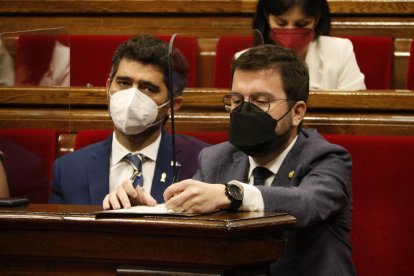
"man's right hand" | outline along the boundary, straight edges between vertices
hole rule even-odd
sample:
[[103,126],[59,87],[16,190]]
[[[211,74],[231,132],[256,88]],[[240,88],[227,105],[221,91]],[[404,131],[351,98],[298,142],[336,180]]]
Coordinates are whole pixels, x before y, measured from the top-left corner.
[[104,210],[125,208],[129,208],[136,205],[144,205],[153,206],[157,204],[156,200],[149,194],[143,191],[143,189],[139,186],[134,188],[131,180],[126,180],[119,184],[114,191],[105,196],[103,203],[103,208]]

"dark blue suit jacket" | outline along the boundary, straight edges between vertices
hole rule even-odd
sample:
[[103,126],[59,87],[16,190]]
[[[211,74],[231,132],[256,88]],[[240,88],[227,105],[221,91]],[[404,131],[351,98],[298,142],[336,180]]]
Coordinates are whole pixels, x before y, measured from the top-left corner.
[[[112,139],[112,133],[106,140],[91,145],[57,159],[54,164],[53,173],[53,177],[51,185],[52,189],[52,193],[49,202],[57,204],[102,205],[103,199],[109,192],[109,163],[111,151]],[[157,157],[151,193],[158,203],[164,202],[163,195],[164,190],[172,183],[173,179],[171,135],[167,134],[163,131]],[[176,160],[181,166],[180,172],[178,180],[187,179],[192,177],[198,168],[197,163],[198,154],[202,148],[208,146],[208,144],[194,138],[183,135],[176,135]],[[160,182],[162,173],[166,173],[165,182]]]

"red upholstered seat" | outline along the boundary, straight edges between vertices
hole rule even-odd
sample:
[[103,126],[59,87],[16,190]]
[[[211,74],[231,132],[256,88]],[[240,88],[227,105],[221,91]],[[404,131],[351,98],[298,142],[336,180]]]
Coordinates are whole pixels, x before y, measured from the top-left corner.
[[[112,132],[112,130],[79,130],[77,133],[74,144],[74,150],[77,150],[86,146],[103,140],[107,138]],[[228,132],[213,132],[191,131],[177,131],[176,134],[181,134],[188,135],[208,143],[211,144],[215,144],[223,142],[228,140]]]
[[[360,36],[346,36],[353,44],[357,61],[361,70],[365,76],[365,83],[368,89],[391,89],[391,80],[393,49],[393,39],[388,37]],[[216,48],[216,58],[214,70],[214,75],[213,86],[220,88],[229,88],[231,79],[230,66],[232,60],[236,52],[246,49],[252,46],[252,38],[249,36],[221,36],[218,41]]]
[[412,250],[414,246],[414,183],[412,175],[414,168],[414,137],[331,135],[324,135],[327,139],[348,149],[353,157],[353,219],[351,233],[351,239],[353,247],[353,259],[356,267],[357,275],[410,275],[414,269],[414,264],[412,260]]
[[358,65],[365,76],[365,82],[367,89],[391,89],[392,79],[393,42],[392,37],[366,36],[346,36],[344,37],[350,39],[353,44]]
[[216,144],[228,141],[228,132],[223,132],[203,131],[179,131],[176,133],[191,136],[198,139],[210,144]]
[[[84,86],[89,85],[102,87],[106,85],[106,80],[108,79],[112,62],[112,57],[118,45],[132,37],[132,35],[70,35],[71,69],[71,86]],[[174,45],[180,50],[186,58],[189,64],[188,87],[194,87],[196,82],[196,67],[197,61],[196,59],[198,51],[197,40],[195,36],[181,36],[176,38]],[[157,36],[168,43],[171,36]]]
[[216,55],[214,69],[213,87],[220,88],[230,88],[231,74],[230,69],[231,63],[236,53],[242,50],[250,48],[253,44],[253,40],[252,36],[244,35],[226,36],[220,36],[216,46]]
[[10,193],[12,197],[25,197],[29,199],[31,203],[47,203],[50,193],[50,184],[53,162],[56,155],[57,135],[55,131],[50,129],[0,129],[0,149],[5,153],[7,168],[7,176],[10,189]]
[[74,150],[77,150],[84,147],[89,145],[106,139],[112,132],[112,130],[79,130],[76,135],[74,143]]
[[414,38],[411,43],[410,54],[409,61],[407,69],[407,76],[406,85],[407,89],[409,89],[414,90]]
[[55,45],[57,41],[67,46],[67,36],[63,35],[41,34],[43,33],[30,32],[32,33],[25,33],[20,35],[17,41],[15,63],[15,85],[20,86],[39,86],[41,80],[49,69],[52,58]]

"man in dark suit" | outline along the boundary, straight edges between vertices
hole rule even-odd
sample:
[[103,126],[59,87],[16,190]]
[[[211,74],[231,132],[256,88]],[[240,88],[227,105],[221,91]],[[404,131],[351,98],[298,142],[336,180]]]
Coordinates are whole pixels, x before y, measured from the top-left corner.
[[[169,73],[168,64],[168,44],[157,38],[149,36],[133,38],[121,44],[113,56],[111,73],[107,83],[107,91],[109,110],[114,126],[114,132],[106,140],[81,149],[56,160],[53,168],[52,193],[49,203],[96,205],[102,205],[107,209],[111,207],[117,208],[140,204],[153,205],[163,201],[163,192],[173,181],[173,160],[171,136],[162,129],[171,112],[168,88]],[[197,157],[200,150],[208,144],[190,137],[176,135],[176,160],[180,178],[185,179],[191,177],[197,169]],[[172,55],[174,110],[178,109],[183,103],[182,93],[186,82],[188,66],[184,57],[178,50],[174,48]],[[117,193],[120,189],[126,193]]]
[[302,128],[309,91],[309,80],[307,66],[291,51],[275,45],[263,45],[246,50],[232,65],[232,84],[231,93],[223,98],[225,106],[230,112],[229,142],[218,144],[202,150],[199,156],[199,169],[192,180],[185,180],[171,185],[164,193],[167,208],[177,211],[195,213],[206,213],[221,209],[229,210],[286,212],[296,217],[297,221],[296,227],[286,232],[287,246],[285,253],[279,260],[271,265],[269,275],[355,275],[351,256],[350,231],[352,199],[351,182],[352,158],[346,149],[328,142],[315,130]]

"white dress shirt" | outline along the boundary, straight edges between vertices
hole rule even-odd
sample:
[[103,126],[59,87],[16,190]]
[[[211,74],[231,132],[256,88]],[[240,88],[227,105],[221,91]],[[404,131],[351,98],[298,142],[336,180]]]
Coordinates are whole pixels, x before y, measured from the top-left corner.
[[363,73],[361,72],[356,60],[352,42],[348,39],[328,36],[321,36],[311,42],[309,46],[305,61],[308,66],[310,81],[310,90],[344,90],[348,91],[361,90],[365,90],[366,88],[364,81],[365,77]]
[[[131,152],[127,150],[124,146],[120,144],[116,138],[115,133],[113,133],[112,148],[110,159],[110,169],[109,192],[111,192],[120,184],[125,180],[130,178],[133,173],[133,169],[131,165],[127,162],[122,160],[124,156]],[[131,154],[142,154],[145,160],[142,164],[143,188],[147,193],[150,193],[152,185],[154,174],[156,162],[157,155],[161,140],[161,133],[154,142],[141,150]]]
[[[253,158],[249,156],[249,162],[248,183],[244,183],[234,180],[228,182],[232,184],[237,184],[242,186],[244,191],[244,196],[243,200],[242,205],[238,210],[249,211],[264,211],[264,203],[263,198],[261,193],[257,187],[253,185],[254,178],[252,172],[258,165],[253,159]],[[297,135],[294,139],[284,151],[274,159],[263,167],[265,167],[271,171],[273,175],[266,179],[265,184],[266,186],[270,186],[275,176],[279,170],[285,158],[297,140],[298,136]]]
[[[319,36],[318,38],[312,41],[309,45],[305,61],[309,70],[309,85],[310,90],[340,90],[345,91],[366,90],[365,77],[363,73],[361,72],[356,60],[352,42],[348,39],[328,36]],[[235,55],[235,58],[237,58],[248,49],[237,52]]]

